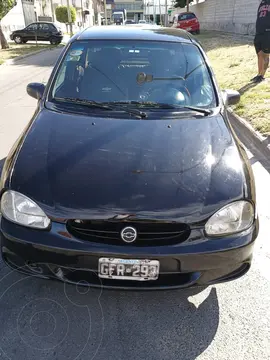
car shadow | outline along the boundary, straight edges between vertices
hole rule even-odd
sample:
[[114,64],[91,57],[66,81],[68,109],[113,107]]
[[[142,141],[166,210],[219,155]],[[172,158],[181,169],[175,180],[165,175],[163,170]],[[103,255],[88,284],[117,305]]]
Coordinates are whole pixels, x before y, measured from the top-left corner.
[[[197,294],[196,290],[189,290],[171,291],[148,293],[115,293],[110,296],[106,294],[101,296],[101,302],[105,319],[103,339],[104,346],[101,350],[97,359],[104,359],[111,349],[117,350],[119,355],[119,359],[131,359],[138,360],[143,358],[159,360],[168,359],[194,360],[209,347],[213,340],[217,331],[219,323],[219,307],[216,289],[212,288],[206,298],[198,304],[195,305],[189,298]],[[120,340],[120,345],[114,346]]]
[[[16,59],[14,64],[17,66],[29,66],[46,67],[50,67],[54,66],[59,56],[63,50],[65,46],[61,44],[57,46],[44,46],[44,51],[41,50],[43,50],[40,45],[37,47],[37,51],[42,51],[41,53],[33,54],[20,59]],[[33,44],[33,52],[36,52],[35,47]]]
[[12,271],[7,273],[3,268],[0,279],[0,306],[11,314],[6,316],[5,311],[0,313],[0,320],[2,325],[0,329],[1,349],[7,357],[19,359],[21,354],[25,354],[25,359],[30,360],[43,358],[46,349],[46,359],[66,359],[125,360],[129,359],[136,360],[146,359],[151,360],[194,360],[210,346],[217,332],[219,324],[219,306],[216,288],[175,290],[167,291],[152,291],[148,292],[130,291],[99,290],[91,288],[79,287],[58,282],[46,281],[32,277],[24,276]]
[[257,86],[258,85],[260,84],[258,83],[251,82],[247,84],[238,90],[238,91],[240,94],[241,95],[242,95],[249,90]]

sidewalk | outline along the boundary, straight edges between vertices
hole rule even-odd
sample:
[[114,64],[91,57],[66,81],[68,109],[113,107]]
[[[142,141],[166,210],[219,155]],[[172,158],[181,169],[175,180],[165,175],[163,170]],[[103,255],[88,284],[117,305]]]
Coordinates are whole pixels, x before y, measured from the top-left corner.
[[[26,44],[22,44],[20,45],[13,43],[9,43],[10,49],[4,49],[6,50],[0,49],[0,65],[5,64],[9,65],[21,59],[43,51],[56,48],[57,46],[49,44],[48,42],[44,42],[40,41],[37,45],[34,41],[30,41]],[[66,34],[66,35],[63,36],[63,40],[61,44],[59,46],[67,45],[65,44],[70,40],[70,36]]]

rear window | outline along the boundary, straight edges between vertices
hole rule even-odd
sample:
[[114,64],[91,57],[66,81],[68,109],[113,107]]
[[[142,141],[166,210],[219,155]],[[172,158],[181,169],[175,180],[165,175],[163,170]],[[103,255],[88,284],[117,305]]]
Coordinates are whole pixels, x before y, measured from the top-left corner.
[[126,101],[145,101],[205,107],[213,107],[217,104],[209,71],[204,59],[196,45],[168,42],[110,40],[104,41],[92,40],[90,41],[78,41],[71,44],[61,64],[53,82],[49,99],[62,98],[66,97],[103,102]]
[[196,15],[192,13],[188,13],[190,14],[180,14],[178,17],[178,21],[186,20],[190,20],[196,18]]

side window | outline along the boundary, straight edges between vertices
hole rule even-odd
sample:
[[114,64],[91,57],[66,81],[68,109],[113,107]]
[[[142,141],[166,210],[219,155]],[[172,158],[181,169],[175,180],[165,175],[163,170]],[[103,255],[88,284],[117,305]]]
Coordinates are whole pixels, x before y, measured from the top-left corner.
[[37,31],[38,26],[36,25],[38,24],[33,24],[29,25],[26,29],[32,31]]
[[39,24],[39,26],[40,30],[44,31],[48,31],[49,29],[49,28],[48,24]]
[[49,28],[50,31],[56,31],[57,30],[54,25],[50,24],[47,24]]
[[51,29],[50,25],[48,24],[43,24],[43,30],[46,31],[50,31]]

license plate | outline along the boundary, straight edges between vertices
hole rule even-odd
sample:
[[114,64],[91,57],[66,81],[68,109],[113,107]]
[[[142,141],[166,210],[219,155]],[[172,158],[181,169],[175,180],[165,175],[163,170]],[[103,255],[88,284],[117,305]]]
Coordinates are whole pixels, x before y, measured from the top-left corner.
[[159,261],[155,260],[142,260],[128,259],[106,258],[99,258],[99,266],[98,273],[100,278],[112,279],[133,280],[142,281],[153,280],[157,280],[159,275]]

